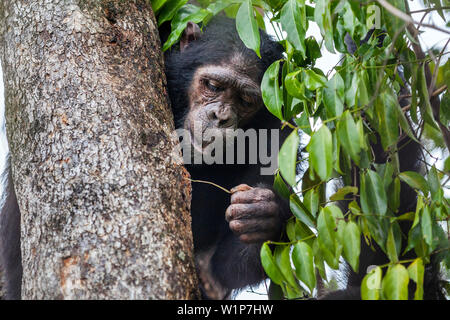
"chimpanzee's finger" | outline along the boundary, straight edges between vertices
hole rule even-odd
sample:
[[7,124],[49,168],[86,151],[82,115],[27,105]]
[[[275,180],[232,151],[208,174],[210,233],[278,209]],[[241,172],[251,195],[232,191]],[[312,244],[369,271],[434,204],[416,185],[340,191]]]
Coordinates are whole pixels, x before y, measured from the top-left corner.
[[264,201],[271,201],[275,200],[275,195],[273,191],[269,189],[265,188],[252,188],[251,190],[243,191],[238,191],[232,194],[231,198],[231,202],[232,204],[241,203],[254,203]]

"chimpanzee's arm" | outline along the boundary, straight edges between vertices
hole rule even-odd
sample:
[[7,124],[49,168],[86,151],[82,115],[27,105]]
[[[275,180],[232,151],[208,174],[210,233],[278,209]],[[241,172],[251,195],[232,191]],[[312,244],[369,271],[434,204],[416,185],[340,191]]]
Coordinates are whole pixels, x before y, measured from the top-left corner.
[[279,241],[284,238],[283,233],[286,221],[291,216],[287,201],[278,197],[270,187],[259,184],[256,188],[245,185],[240,185],[232,189],[231,203],[226,212],[226,218],[229,224],[230,230],[219,242],[211,261],[212,271],[219,281],[227,288],[239,288],[250,284],[254,284],[266,278],[260,259],[260,250],[263,242],[269,240]]
[[21,291],[22,267],[21,263],[20,240],[20,213],[11,177],[11,172],[8,159],[6,168],[4,174],[6,177],[6,188],[3,194],[6,194],[6,198],[1,208],[0,215],[0,268],[3,270],[6,283],[6,299],[20,299]]

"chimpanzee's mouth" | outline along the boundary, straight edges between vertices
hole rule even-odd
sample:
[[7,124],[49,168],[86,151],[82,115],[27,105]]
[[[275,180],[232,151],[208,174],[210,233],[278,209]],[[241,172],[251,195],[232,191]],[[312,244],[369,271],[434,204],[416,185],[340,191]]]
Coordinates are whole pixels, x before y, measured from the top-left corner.
[[204,140],[203,137],[198,137],[201,139],[196,139],[196,138],[190,129],[190,134],[191,144],[197,152],[202,153],[204,153],[206,147],[210,145],[210,144],[214,142],[214,137],[211,137],[209,141]]

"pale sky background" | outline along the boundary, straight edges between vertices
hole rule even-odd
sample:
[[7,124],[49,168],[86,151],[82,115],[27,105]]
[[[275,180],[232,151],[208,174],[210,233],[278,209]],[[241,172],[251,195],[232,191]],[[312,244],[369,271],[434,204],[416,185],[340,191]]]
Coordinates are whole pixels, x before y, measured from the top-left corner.
[[[0,172],[3,172],[6,157],[8,150],[5,132],[4,111],[4,89],[2,72],[0,70]],[[440,48],[444,45],[448,38],[448,34],[429,28],[422,28],[426,31],[420,36],[421,43],[425,50],[435,47]],[[324,48],[322,51],[322,57],[317,60],[316,66],[326,73],[337,63],[340,57],[336,54],[331,54]],[[257,288],[253,290],[259,293],[258,294],[250,292],[251,290],[244,289],[236,298],[239,299],[267,299],[265,285],[261,285]],[[442,19],[436,12],[431,12],[425,20],[426,23],[433,24],[442,28],[445,28],[445,23]],[[320,33],[316,23],[311,23],[307,35],[308,36],[312,35],[317,38],[320,38]],[[411,10],[413,11],[422,9],[421,1],[414,0],[409,2]],[[420,21],[423,13],[412,14],[415,21]],[[267,28],[269,33],[272,33],[270,24],[266,23]],[[442,58],[441,63],[443,63],[447,60],[449,55]],[[3,187],[0,183],[0,196],[2,193]],[[437,163],[438,167],[442,168],[442,163]],[[442,158],[442,154],[437,154],[438,157]]]

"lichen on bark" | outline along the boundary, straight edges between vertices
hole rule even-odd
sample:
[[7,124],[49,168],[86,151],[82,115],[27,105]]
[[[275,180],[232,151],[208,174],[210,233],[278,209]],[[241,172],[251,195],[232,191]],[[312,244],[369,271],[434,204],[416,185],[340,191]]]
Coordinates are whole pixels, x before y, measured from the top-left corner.
[[12,159],[13,178],[22,216],[23,299],[189,299],[197,297],[197,285],[193,260],[190,227],[190,186],[185,169],[172,159],[176,141],[172,135],[174,128],[167,95],[163,63],[157,28],[150,6],[146,1],[30,0],[4,0],[0,7],[0,39],[2,63],[4,75],[7,133]]

